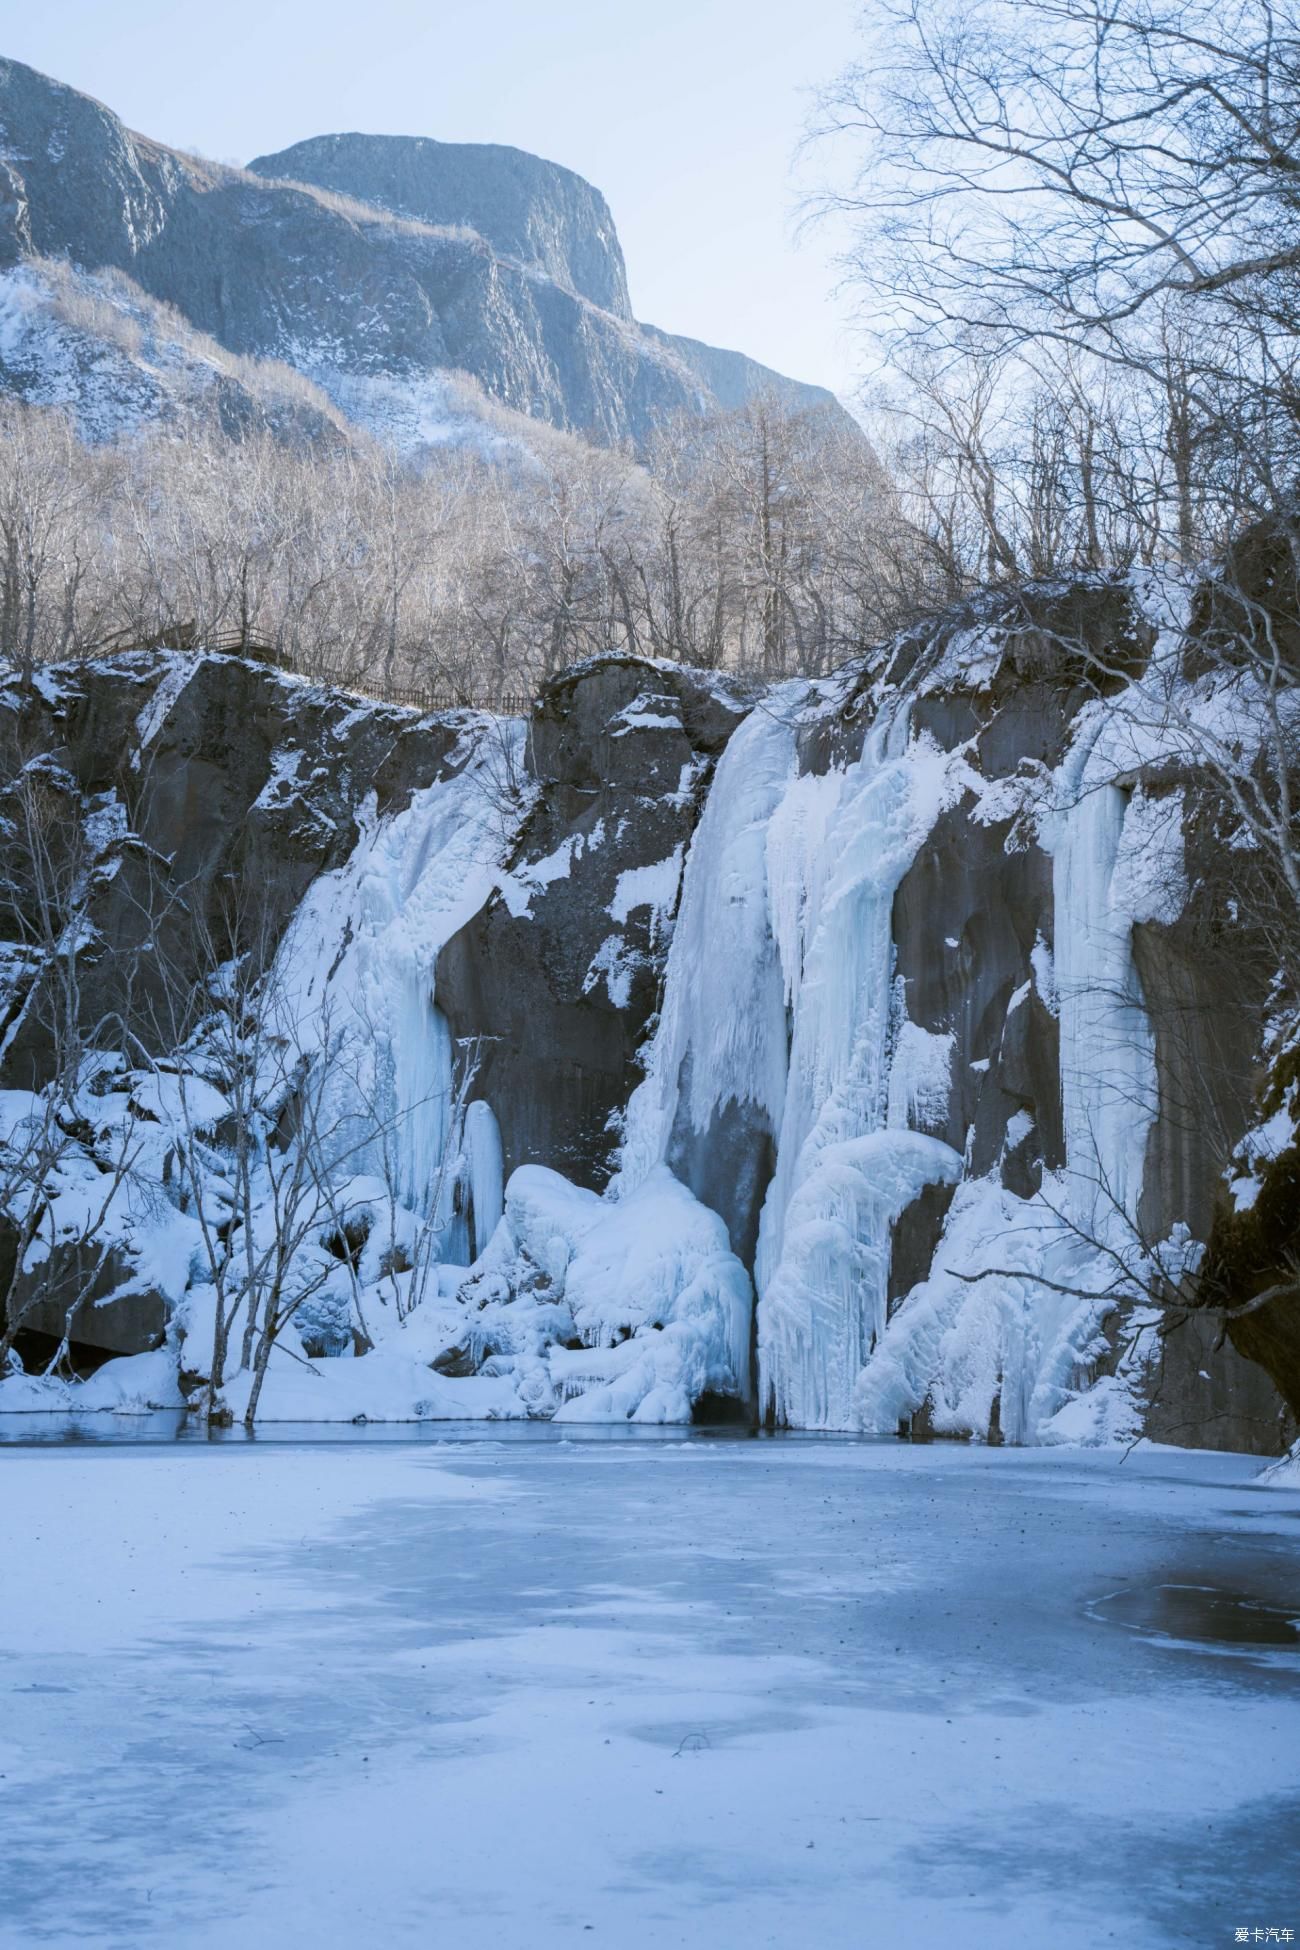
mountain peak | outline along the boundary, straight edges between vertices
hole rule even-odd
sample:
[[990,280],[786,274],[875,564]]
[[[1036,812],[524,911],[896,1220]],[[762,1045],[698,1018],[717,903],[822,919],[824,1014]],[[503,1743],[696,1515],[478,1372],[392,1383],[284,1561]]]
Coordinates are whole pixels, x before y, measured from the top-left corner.
[[516,148],[493,144],[445,142],[426,137],[338,133],[311,138],[279,152],[255,158],[247,167],[258,176],[307,184],[376,205],[389,214],[438,226],[465,226],[477,232],[499,254],[539,270],[556,283],[618,317],[632,320],[624,260],[611,212],[602,194],[575,172]]

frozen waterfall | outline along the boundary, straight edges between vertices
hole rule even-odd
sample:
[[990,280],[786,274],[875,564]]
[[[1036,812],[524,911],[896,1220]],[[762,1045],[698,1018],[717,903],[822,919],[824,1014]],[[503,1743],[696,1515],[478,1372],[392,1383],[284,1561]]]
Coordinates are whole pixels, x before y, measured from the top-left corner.
[[[1125,1439],[1139,1428],[1140,1358],[1089,1391],[1104,1321],[1115,1308],[1117,1275],[1127,1266],[1140,1278],[1143,1253],[1138,1223],[1148,1137],[1158,1106],[1154,1040],[1133,958],[1132,926],[1150,912],[1141,892],[1153,828],[1148,803],[1118,782],[1132,754],[1114,732],[1115,717],[1099,705],[1081,713],[1070,748],[1036,807],[1038,841],[1052,858],[1053,951],[1040,941],[1032,958],[1034,984],[1059,1023],[1061,1105],[1066,1158],[1031,1199],[1006,1191],[998,1171],[960,1185],[928,1276],[907,1295],[857,1385],[856,1404],[861,1426],[884,1434],[927,1403],[937,1432],[982,1436],[996,1413],[1004,1440],[1030,1443],[1056,1439]],[[1177,801],[1158,828],[1166,855],[1182,840]],[[1181,863],[1165,858],[1163,884],[1177,883]]]
[[733,1104],[762,1113],[776,1140],[776,1165],[762,1210],[756,1263],[760,1404],[780,1421],[815,1429],[853,1426],[853,1385],[884,1325],[891,1223],[925,1183],[956,1177],[961,1162],[947,1146],[920,1133],[888,1128],[893,893],[949,795],[949,762],[929,740],[910,739],[905,708],[888,708],[868,735],[859,758],[822,774],[800,771],[796,749],[803,686],[778,692],[738,730],[721,759],[688,862],[680,911],[668,960],[662,1013],[645,1080],[630,1100],[618,1190],[626,1193],[669,1156],[674,1133],[685,1126],[700,1136]]
[[[455,1173],[461,1142],[481,1239],[485,1240],[502,1211],[500,1144],[491,1110],[474,1106],[464,1134],[454,1129],[455,1059],[449,1029],[434,997],[437,952],[486,901],[500,877],[501,817],[489,747],[466,749],[464,763],[413,796],[402,811],[381,817],[371,799],[363,811],[361,836],[347,864],[313,883],[282,945],[274,972],[283,1026],[307,1056],[329,1063],[331,1103],[321,1122],[347,1172],[381,1180],[398,1204],[442,1227],[441,1258],[469,1258],[464,1220],[453,1215]],[[522,742],[522,726],[510,733]]]
[[[570,1185],[538,1161],[504,1184],[500,1134],[488,1103],[471,1103],[461,1130],[450,1129],[454,1052],[432,988],[437,951],[500,883],[498,818],[489,775],[469,761],[385,821],[370,815],[352,860],[312,888],[280,961],[303,1041],[331,1054],[341,1106],[351,1092],[386,1134],[361,1144],[354,1169],[387,1176],[402,1204],[439,1227],[443,1262],[476,1260],[478,1335],[528,1411],[579,1417],[680,1418],[701,1388],[750,1396],[749,1281],[736,1254],[752,1249],[758,1412],[793,1427],[889,1431],[926,1404],[935,1429],[983,1435],[997,1416],[1006,1439],[1031,1442],[1074,1432],[1119,1256],[1133,1258],[1147,1139],[1156,1109],[1154,1042],[1132,956],[1132,924],[1150,913],[1152,848],[1161,849],[1161,886],[1179,881],[1180,808],[1127,789],[1112,719],[1095,707],[1081,712],[1063,761],[1024,789],[1038,845],[1051,857],[1053,941],[1035,944],[1007,1021],[1034,987],[1059,1024],[1065,1163],[1028,1199],[1004,1188],[1000,1164],[976,1179],[946,1141],[956,1035],[909,1021],[893,941],[895,894],[941,814],[972,793],[1002,807],[1021,784],[980,779],[967,746],[948,752],[912,724],[909,699],[886,691],[854,756],[834,687],[791,683],[766,695],[722,751],[685,863],[657,1022],[625,1114],[615,1175],[603,1197]],[[889,1311],[894,1224],[929,1184],[957,1187],[929,1273]],[[715,1159],[729,1144],[756,1162],[747,1245]],[[1090,1433],[1123,1433],[1133,1401],[1116,1378],[1092,1395]]]

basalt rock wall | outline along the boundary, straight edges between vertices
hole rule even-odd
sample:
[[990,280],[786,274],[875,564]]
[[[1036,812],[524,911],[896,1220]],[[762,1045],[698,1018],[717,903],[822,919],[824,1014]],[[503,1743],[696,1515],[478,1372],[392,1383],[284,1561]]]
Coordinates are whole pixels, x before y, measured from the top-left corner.
[[[474,1097],[492,1110],[506,1169],[543,1164],[597,1193],[622,1170],[630,1101],[656,1077],[665,1095],[661,1162],[726,1224],[732,1249],[756,1280],[759,1348],[770,1294],[792,1293],[788,1243],[772,1276],[774,1209],[789,1190],[781,1096],[824,1087],[801,1063],[836,1065],[831,1018],[809,1042],[798,1019],[815,1005],[816,932],[860,895],[852,854],[898,844],[898,819],[914,822],[888,902],[882,1015],[843,998],[844,1036],[878,1035],[879,1100],[827,1083],[833,1116],[806,1143],[858,1145],[875,1232],[844,1247],[871,1251],[882,1315],[867,1335],[863,1415],[894,1413],[913,1431],[1061,1440],[1055,1408],[1126,1390],[1146,1431],[1161,1441],[1277,1452],[1294,1429],[1268,1358],[1249,1360],[1208,1314],[1146,1318],[1131,1296],[1052,1327],[1035,1278],[1060,1312],[1067,1258],[1026,1260],[1024,1240],[1058,1223],[1079,1169],[1080,1115],[1112,1116],[1083,1070],[1110,1060],[1079,1038],[1093,927],[1098,997],[1120,980],[1120,1027],[1140,1048],[1129,1121],[1142,1127],[1139,1181],[1127,1194],[1127,1239],[1207,1238],[1226,1206],[1233,1157],[1267,1090],[1264,1032],[1272,973],[1266,946],[1233,920],[1212,867],[1219,838],[1167,754],[1119,763],[1059,803],[1050,799],[1086,739],[1104,740],[1129,670],[1142,670],[1158,635],[1128,585],[1103,581],[975,604],[829,680],[754,695],[717,676],[631,658],[600,659],[547,685],[526,728],[467,712],[427,717],[328,692],[238,658],[151,655],[43,672],[34,691],[3,691],[5,865],[10,897],[3,1083],[39,1089],[55,1062],[31,855],[33,806],[66,852],[66,897],[79,904],[75,958],[86,1025],[131,1016],[132,1034],[165,1057],[168,985],[202,979],[201,942],[231,917],[269,960],[308,890],[347,868],[365,837],[473,761],[488,779],[499,810],[497,860],[486,896],[441,946],[428,986],[455,1043],[475,1050]],[[751,748],[774,768],[762,803],[739,799],[730,851],[715,848],[714,913],[755,903],[750,953],[784,962],[785,1010],[764,1016],[766,1074],[786,1077],[774,1096],[733,1077],[706,1114],[689,1112],[693,1067],[713,1058],[697,1040],[664,1075],[666,1024],[701,1003],[704,986],[734,980],[723,927],[684,973],[674,930],[700,891],[702,818],[723,819],[718,796],[756,790],[738,760]],[[129,1353],[163,1331],[164,1301],[137,1291],[129,1307],[86,1309],[78,1339]],[[825,822],[892,765],[910,768],[881,832]],[[1172,806],[1178,814],[1177,900],[1130,884]],[[1112,821],[1101,921],[1089,920],[1078,882],[1100,871],[1078,835],[1104,804]],[[1058,1341],[1055,1370],[1038,1347],[1033,1418],[1015,1423],[1006,1392],[1038,1338]],[[917,1181],[882,1223],[870,1187],[928,1144]],[[1082,1288],[1118,1236],[1093,1207],[1088,1271],[1069,1274]],[[712,1034],[759,1037],[754,1023],[723,1023]],[[997,1224],[971,1233],[977,1194]],[[964,1370],[987,1356],[993,1370],[977,1388]],[[1103,1171],[1118,1140],[1093,1133]],[[1264,1356],[1285,1333],[1260,1319]],[[839,1332],[814,1305],[809,1332]],[[384,890],[398,912],[415,885]]]

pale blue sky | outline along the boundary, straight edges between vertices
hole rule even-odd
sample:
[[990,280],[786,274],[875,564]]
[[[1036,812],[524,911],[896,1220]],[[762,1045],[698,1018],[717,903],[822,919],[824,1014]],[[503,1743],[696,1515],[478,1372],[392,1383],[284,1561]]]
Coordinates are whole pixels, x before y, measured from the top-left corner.
[[314,134],[350,130],[507,142],[566,164],[592,180],[608,196],[622,237],[637,315],[666,328],[740,348],[795,376],[849,390],[858,355],[834,289],[831,238],[796,244],[793,231],[800,180],[791,163],[807,111],[807,89],[830,79],[855,51],[860,0],[650,0],[636,6],[592,0],[465,0],[456,6],[407,0],[219,0],[215,7],[150,0],[0,0],[0,54],[24,60],[103,100],[131,126],[173,144],[238,162]]

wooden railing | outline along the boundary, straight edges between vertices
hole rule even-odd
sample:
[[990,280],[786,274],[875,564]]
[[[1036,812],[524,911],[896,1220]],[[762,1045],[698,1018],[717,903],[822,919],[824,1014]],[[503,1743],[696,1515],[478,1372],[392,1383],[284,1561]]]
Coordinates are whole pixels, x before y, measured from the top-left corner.
[[380,701],[417,708],[426,712],[470,708],[486,710],[502,716],[525,717],[531,714],[534,700],[530,694],[513,692],[495,692],[489,687],[436,687],[430,688],[387,686],[367,678],[362,684],[342,686],[358,695],[371,696]]

